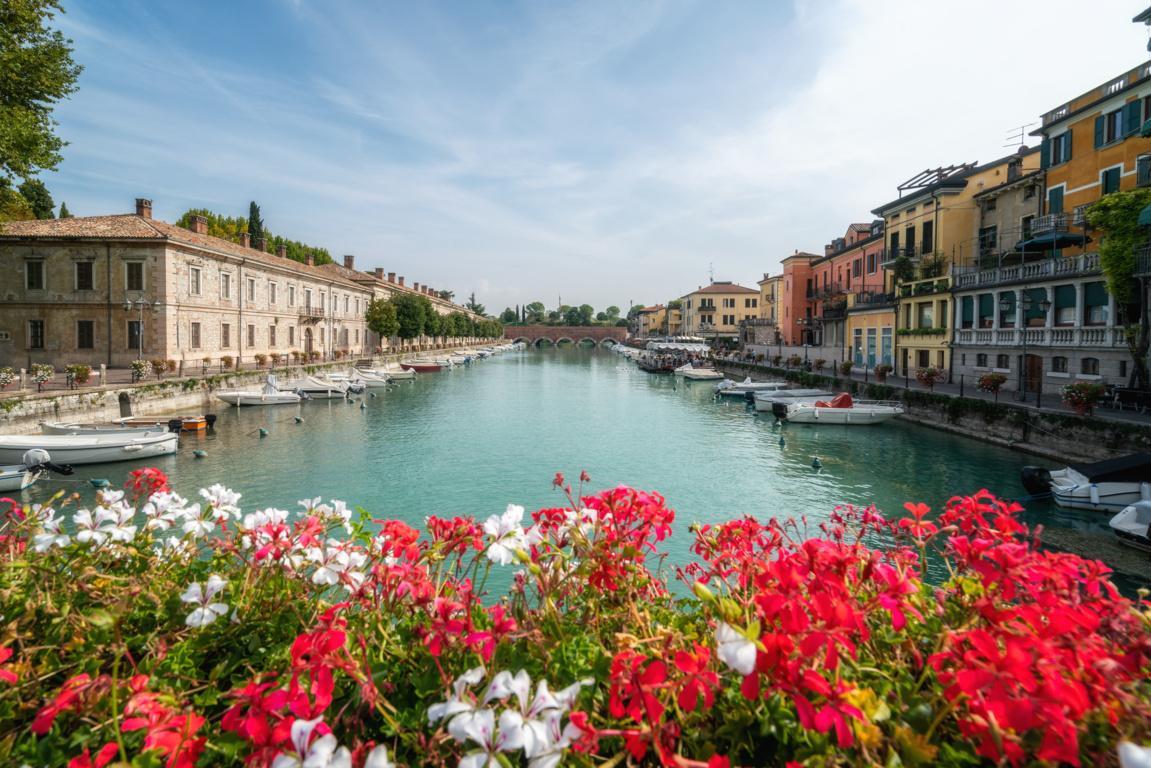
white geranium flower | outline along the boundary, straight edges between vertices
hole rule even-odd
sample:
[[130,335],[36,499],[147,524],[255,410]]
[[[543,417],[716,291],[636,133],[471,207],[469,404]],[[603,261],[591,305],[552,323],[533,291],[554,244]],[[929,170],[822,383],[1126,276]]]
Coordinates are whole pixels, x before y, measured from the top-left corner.
[[108,533],[102,521],[88,509],[79,509],[73,515],[73,524],[77,531],[75,537],[78,542],[97,547],[101,546],[108,540]]
[[186,617],[186,625],[195,628],[201,628],[213,622],[218,618],[228,614],[228,604],[211,601],[228,583],[218,575],[212,574],[203,586],[198,582],[193,582],[180,597],[183,602],[199,606]]
[[121,490],[103,489],[97,493],[100,505],[105,506],[110,506],[122,501],[125,495],[125,491]]
[[486,552],[487,557],[494,562],[501,565],[507,565],[514,561],[516,550],[527,548],[527,543],[522,526],[524,507],[519,505],[509,504],[505,512],[501,515],[492,515],[483,525],[483,530],[494,540]]
[[241,510],[237,504],[242,494],[236,493],[220,484],[215,484],[206,489],[201,489],[199,493],[207,502],[212,511],[213,517],[217,519],[228,519],[233,516],[239,516]]
[[363,768],[395,768],[395,765],[389,760],[387,751],[384,745],[378,745],[371,750],[366,759]]
[[750,640],[726,623],[720,622],[717,629],[718,656],[725,664],[744,676],[751,675],[755,668],[757,649],[755,643]]
[[42,507],[33,504],[32,510],[33,516],[39,523],[41,531],[33,536],[33,547],[36,552],[42,553],[54,547],[64,547],[70,545],[71,537],[63,531],[61,527],[63,520],[57,517],[54,509],[50,507]]
[[453,692],[447,701],[433,705],[428,709],[429,726],[433,725],[442,719],[449,718],[460,713],[474,711],[474,703],[465,700],[465,694],[470,686],[477,684],[483,679],[485,672],[484,667],[476,667],[466,672],[453,682]]
[[352,768],[351,753],[345,747],[339,746],[334,735],[328,733],[312,741],[313,730],[322,722],[322,717],[311,720],[298,719],[292,723],[290,733],[293,751],[281,753],[273,760],[272,768]]
[[1118,746],[1118,756],[1120,768],[1151,768],[1151,747],[1145,747],[1136,745],[1128,741],[1121,741]]
[[487,704],[494,700],[504,701],[514,694],[518,700],[521,710],[526,710],[528,697],[530,693],[531,680],[526,670],[520,670],[514,677],[509,670],[497,673],[494,677],[484,698],[483,703]]

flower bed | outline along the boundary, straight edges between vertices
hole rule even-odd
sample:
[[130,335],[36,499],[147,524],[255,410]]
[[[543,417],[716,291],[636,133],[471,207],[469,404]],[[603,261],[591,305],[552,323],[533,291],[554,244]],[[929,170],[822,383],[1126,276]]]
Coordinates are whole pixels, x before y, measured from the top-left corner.
[[[12,507],[0,541],[4,628],[0,650],[0,764],[102,766],[118,760],[141,766],[246,765],[378,768],[389,766],[624,765],[626,760],[687,768],[739,765],[974,765],[984,761],[1021,765],[1036,759],[1084,766],[1111,763],[1121,737],[1145,742],[1151,730],[1151,615],[1116,592],[1102,563],[1037,549],[1015,506],[983,493],[951,500],[937,517],[924,505],[907,504],[907,517],[890,523],[873,509],[839,508],[817,538],[806,539],[796,522],[743,520],[693,527],[695,561],[675,573],[690,597],[676,597],[655,566],[657,544],[670,534],[675,515],[660,495],[623,487],[582,496],[564,487],[566,504],[530,513],[515,505],[485,520],[427,518],[426,531],[352,511],[340,501],[303,500],[298,515],[274,508],[242,513],[239,495],[217,485],[201,491],[198,504],[173,495],[159,470],[138,470],[124,491],[103,491],[95,508],[73,510],[61,496],[46,506]],[[924,584],[920,568],[929,548],[945,559],[951,575],[941,586]],[[493,568],[512,571],[509,594],[489,594],[484,587]],[[872,539],[896,542],[885,551],[868,548]]]

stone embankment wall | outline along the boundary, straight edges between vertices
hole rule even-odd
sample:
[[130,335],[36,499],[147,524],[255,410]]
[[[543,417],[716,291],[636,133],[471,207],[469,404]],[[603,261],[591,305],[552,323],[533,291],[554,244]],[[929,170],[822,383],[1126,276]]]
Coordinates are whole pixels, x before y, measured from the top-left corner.
[[1151,451],[1151,425],[1043,411],[1011,403],[912,390],[880,384],[872,384],[798,371],[736,364],[722,364],[719,368],[734,378],[742,377],[787,379],[804,385],[830,388],[834,391],[847,391],[866,399],[903,401],[905,408],[904,420],[1066,463],[1096,461],[1142,451]]
[[[62,420],[90,423],[105,422],[127,415],[176,414],[197,415],[229,407],[211,395],[216,390],[260,387],[269,371],[256,370],[202,377],[174,377],[157,380],[147,379],[136,384],[100,387],[81,387],[75,390],[56,390],[40,393],[34,392],[0,393],[0,434],[15,434],[39,432],[39,422]],[[275,368],[274,372],[281,383],[291,382],[311,373],[321,374],[327,371],[347,372],[351,361],[336,362]],[[400,359],[397,354],[375,360],[387,362]]]

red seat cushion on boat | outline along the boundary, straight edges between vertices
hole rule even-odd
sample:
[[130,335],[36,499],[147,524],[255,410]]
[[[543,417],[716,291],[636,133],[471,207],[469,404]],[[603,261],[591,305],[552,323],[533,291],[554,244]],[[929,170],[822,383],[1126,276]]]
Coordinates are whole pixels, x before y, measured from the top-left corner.
[[853,404],[852,398],[850,394],[845,392],[838,395],[831,401],[830,407],[837,408],[851,408]]

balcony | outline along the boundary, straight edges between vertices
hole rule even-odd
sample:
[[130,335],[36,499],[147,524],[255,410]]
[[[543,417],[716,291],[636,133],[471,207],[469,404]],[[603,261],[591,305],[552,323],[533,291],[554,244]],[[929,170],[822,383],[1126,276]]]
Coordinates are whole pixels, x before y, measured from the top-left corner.
[[874,309],[888,307],[893,307],[895,304],[895,294],[890,292],[886,293],[874,292],[861,292],[850,295],[848,303],[848,309]]
[[1055,327],[1057,328],[997,329],[960,329],[955,331],[955,340],[953,346],[991,346],[1014,347],[1022,346],[1022,334],[1026,334],[1027,347],[1059,347],[1105,349],[1126,347],[1123,329],[1111,327]]
[[740,321],[740,325],[750,327],[773,327],[777,324],[774,318],[746,318]]
[[948,292],[951,287],[951,278],[946,276],[922,279],[917,281],[902,283],[899,287],[899,296],[903,298]]
[[957,290],[994,286],[1012,283],[1029,283],[1052,279],[1062,279],[1080,276],[1088,276],[1101,274],[1098,254],[1082,254],[1077,256],[1063,257],[1034,261],[1016,265],[981,270],[973,268],[953,268],[953,281]]
[[299,317],[301,321],[306,323],[313,322],[317,322],[327,316],[326,315],[325,309],[321,307],[314,307],[307,306],[299,308]]
[[1033,236],[1050,232],[1062,231],[1067,228],[1068,219],[1067,214],[1062,213],[1039,216],[1032,220],[1031,227],[1031,234]]

